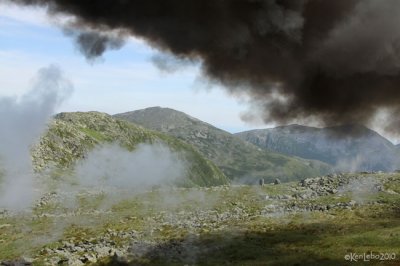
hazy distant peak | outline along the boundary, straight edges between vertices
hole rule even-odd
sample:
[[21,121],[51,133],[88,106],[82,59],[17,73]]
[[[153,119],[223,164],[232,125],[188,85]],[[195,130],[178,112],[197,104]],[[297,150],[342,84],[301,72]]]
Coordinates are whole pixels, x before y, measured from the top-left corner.
[[372,136],[374,135],[383,137],[373,130],[363,125],[359,124],[353,124],[339,125],[324,127],[314,127],[296,124],[291,124],[287,125],[278,126],[274,128],[258,129],[240,132],[236,134],[241,134],[253,132],[262,133],[270,132],[291,133],[310,133],[315,134],[317,131],[330,137],[336,137],[340,138],[347,137],[361,137]]
[[190,125],[196,124],[200,125],[201,124],[213,127],[215,127],[207,123],[189,115],[183,112],[173,109],[165,107],[156,106],[118,114],[113,115],[116,117],[127,120],[135,123],[140,124],[146,127],[158,130],[162,129],[166,127],[184,127]]
[[294,156],[310,159],[320,160],[346,171],[355,170],[375,170],[390,171],[396,169],[400,166],[400,160],[399,147],[395,147],[391,142],[376,132],[363,125],[357,124],[350,124],[320,128],[295,125],[290,125],[261,130],[253,130],[237,133],[237,136],[247,141],[264,149]]

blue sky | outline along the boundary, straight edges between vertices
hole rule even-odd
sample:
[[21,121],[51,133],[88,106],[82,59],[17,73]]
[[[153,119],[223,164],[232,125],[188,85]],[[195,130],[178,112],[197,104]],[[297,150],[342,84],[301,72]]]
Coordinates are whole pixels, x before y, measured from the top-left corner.
[[[206,82],[202,82],[198,64],[186,66],[173,73],[166,73],[159,70],[150,60],[152,56],[159,55],[159,51],[153,49],[140,40],[131,38],[121,50],[105,52],[103,59],[91,64],[79,53],[71,39],[63,34],[56,25],[56,20],[47,17],[45,10],[37,8],[22,8],[11,5],[0,4],[0,96],[9,96],[20,95],[29,90],[38,69],[54,64],[58,65],[74,86],[74,92],[70,99],[62,105],[58,111],[99,111],[112,114],[140,109],[153,106],[167,107],[182,111],[188,114],[232,133],[257,128],[273,127],[273,124],[264,124],[253,111],[254,121],[243,122],[239,117],[249,111],[248,98],[244,94],[237,98],[227,94],[225,90],[215,85],[210,86]],[[382,113],[372,125],[373,129],[384,135],[381,129],[384,124],[386,113]],[[400,136],[385,136],[395,143],[400,143]]]
[[119,50],[106,52],[101,60],[91,64],[79,53],[71,39],[63,34],[51,19],[46,16],[45,10],[19,7],[0,4],[0,96],[7,96],[20,95],[29,89],[37,70],[51,64],[56,64],[62,69],[65,75],[74,84],[74,94],[58,111],[100,111],[112,114],[155,106],[168,107],[182,111],[225,130],[235,132],[256,128],[265,127],[260,121],[250,123],[241,121],[240,117],[248,108],[245,97],[240,99],[232,97],[216,85],[210,86],[201,81],[198,64],[186,66],[173,73],[166,73],[161,71],[151,62],[150,58],[159,53],[140,40],[132,38],[128,40],[124,47]]

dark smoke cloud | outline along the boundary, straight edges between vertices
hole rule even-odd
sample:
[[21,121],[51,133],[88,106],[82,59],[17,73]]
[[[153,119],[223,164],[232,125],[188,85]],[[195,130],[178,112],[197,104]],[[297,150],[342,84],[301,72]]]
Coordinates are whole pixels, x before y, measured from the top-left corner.
[[192,65],[195,63],[193,60],[189,60],[184,58],[179,58],[173,55],[164,53],[162,54],[156,54],[151,57],[151,61],[160,71],[168,73],[173,73],[184,68]]
[[[152,46],[181,58],[200,61],[205,77],[224,85],[235,94],[243,90],[253,97],[255,104],[261,107],[265,121],[284,123],[296,120],[320,120],[328,124],[337,123],[368,122],[379,108],[384,107],[397,114],[400,109],[400,1],[394,0],[243,0],[142,0],[100,0],[96,1],[68,0],[13,0],[18,4],[46,6],[51,15],[65,14],[74,15],[78,25],[103,34],[113,30],[120,30],[144,39]],[[109,41],[100,35],[77,38],[83,51],[91,56],[100,55],[109,45]],[[388,122],[388,128],[399,128],[395,118]]]
[[110,34],[106,34],[94,31],[86,31],[82,32],[75,29],[68,28],[64,29],[65,34],[73,37],[78,49],[89,61],[93,61],[98,58],[107,50],[116,50],[122,47],[125,41],[122,37]]

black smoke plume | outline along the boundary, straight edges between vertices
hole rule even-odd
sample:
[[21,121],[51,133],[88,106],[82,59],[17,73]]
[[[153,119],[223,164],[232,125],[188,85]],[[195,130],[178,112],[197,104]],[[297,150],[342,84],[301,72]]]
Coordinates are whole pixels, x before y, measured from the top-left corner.
[[93,61],[100,57],[106,50],[115,50],[120,48],[124,45],[124,41],[123,37],[114,34],[106,33],[108,34],[101,33],[97,31],[81,31],[74,28],[67,28],[63,29],[65,34],[73,37],[77,47],[80,52],[86,57],[88,61]]
[[[102,35],[116,30],[145,39],[152,46],[181,58],[200,61],[204,75],[211,80],[222,84],[234,94],[244,92],[250,95],[257,106],[261,107],[265,121],[285,123],[297,120],[319,120],[327,124],[368,122],[380,108],[386,108],[393,113],[400,113],[400,1],[392,0],[176,0],[9,0],[22,5],[36,5],[46,7],[50,15],[66,14],[76,16],[75,24],[101,34],[91,35],[88,40],[78,38],[82,51],[91,56],[100,55],[107,47]],[[387,123],[388,128],[398,129],[398,121],[395,117]],[[100,43],[95,52],[89,46]]]

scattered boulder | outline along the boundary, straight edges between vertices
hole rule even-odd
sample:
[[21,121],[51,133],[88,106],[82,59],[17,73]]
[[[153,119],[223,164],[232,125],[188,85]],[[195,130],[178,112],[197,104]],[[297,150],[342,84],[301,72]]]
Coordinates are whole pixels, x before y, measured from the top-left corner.
[[276,178],[274,181],[274,185],[277,185],[281,183],[280,179]]
[[12,260],[0,262],[0,265],[3,266],[29,266],[33,265],[32,262],[33,261],[28,261],[24,258],[22,258],[20,259]]

